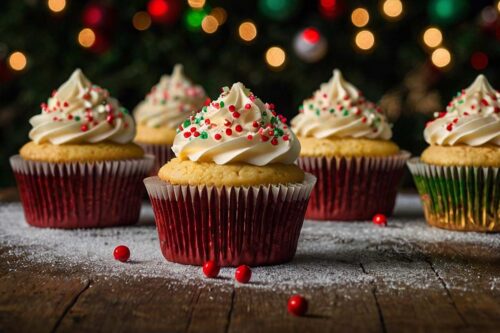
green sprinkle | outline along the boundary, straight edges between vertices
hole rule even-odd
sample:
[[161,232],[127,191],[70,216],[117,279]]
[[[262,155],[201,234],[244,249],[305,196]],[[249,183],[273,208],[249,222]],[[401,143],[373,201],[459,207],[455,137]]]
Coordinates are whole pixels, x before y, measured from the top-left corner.
[[335,108],[334,110],[333,108],[329,110],[330,113],[334,113],[335,112]]
[[309,104],[309,109],[312,110],[314,109],[314,105],[313,104]]
[[222,101],[221,100],[220,105],[221,108],[224,107],[224,102]]
[[81,120],[80,116],[75,116],[74,120],[75,118],[75,121],[80,121]]
[[191,124],[190,120],[185,120],[183,124],[183,127],[186,128],[190,126]]
[[128,114],[130,112],[124,107],[120,107],[120,111],[125,114]]
[[464,100],[460,100],[459,99],[458,104],[463,104],[464,102]]
[[163,105],[167,104],[166,103],[166,100],[163,99],[163,101],[162,99],[160,103]]
[[318,109],[317,108],[315,112],[317,116],[320,116],[320,110]]
[[203,131],[200,135],[201,139],[207,139],[208,137],[208,133],[205,131]]
[[344,116],[348,116],[349,114],[349,110],[345,109],[344,108],[343,115]]
[[263,111],[265,112],[262,112],[262,116],[265,117],[267,116],[267,112]]
[[274,136],[278,136],[279,137],[283,136],[284,133],[283,130],[282,130],[278,128],[277,127],[274,131]]

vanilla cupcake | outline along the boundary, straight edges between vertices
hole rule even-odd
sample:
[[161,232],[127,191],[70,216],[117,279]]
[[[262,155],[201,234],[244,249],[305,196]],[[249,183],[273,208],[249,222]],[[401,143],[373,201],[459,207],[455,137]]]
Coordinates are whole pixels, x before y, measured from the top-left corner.
[[53,92],[47,103],[42,103],[40,114],[31,118],[30,123],[33,127],[29,134],[31,141],[22,147],[19,155],[11,157],[11,163],[18,185],[27,222],[35,227],[76,228],[101,227],[131,224],[137,222],[140,210],[142,190],[141,181],[149,172],[153,163],[153,157],[145,157],[142,149],[131,142],[135,134],[135,125],[133,119],[106,90],[94,85],[77,68],[66,83]]
[[500,93],[494,89],[483,75],[479,75],[472,85],[459,93],[448,105],[445,112],[437,113],[435,119],[427,124],[424,134],[425,139],[430,145],[423,153],[421,157],[410,160],[408,164],[422,199],[426,218],[429,224],[438,227],[452,230],[489,232],[500,231]]
[[159,168],[173,157],[171,148],[177,129],[183,122],[187,118],[194,112],[199,111],[206,101],[206,96],[202,87],[194,84],[183,75],[183,66],[178,64],[174,68],[173,72],[171,76],[166,75],[162,76],[159,83],[153,87],[144,100],[136,108],[133,113],[137,124],[137,133],[134,141],[140,145],[146,152],[155,156],[156,158],[155,166],[152,171],[155,175]]
[[333,76],[328,82],[321,85],[311,98],[305,100],[299,109],[299,113],[292,121],[292,130],[298,135],[302,148],[298,163],[304,170],[313,174],[319,179],[311,195],[306,218],[321,220],[361,220],[370,219],[377,213],[391,214],[394,207],[397,187],[404,170],[404,165],[409,156],[407,152],[402,152],[396,144],[390,140],[392,136],[391,126],[378,106],[364,98],[361,92],[343,78],[340,70],[334,70]]
[[272,104],[264,103],[240,83],[235,83],[231,88],[225,87],[218,98],[182,124],[174,140],[173,151],[177,156],[160,169],[159,176],[146,179],[145,183],[153,206],[162,252],[167,260],[187,264],[202,264],[209,260],[214,260],[223,266],[276,264],[291,260],[295,252],[310,193],[316,178],[303,172],[295,163],[300,150],[300,144],[285,122],[283,117],[277,114]]

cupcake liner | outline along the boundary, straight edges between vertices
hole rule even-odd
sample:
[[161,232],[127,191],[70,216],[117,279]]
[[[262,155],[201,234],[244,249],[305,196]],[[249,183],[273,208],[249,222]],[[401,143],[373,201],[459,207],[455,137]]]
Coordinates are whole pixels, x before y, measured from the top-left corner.
[[312,174],[317,177],[317,183],[312,192],[306,214],[306,219],[323,220],[371,220],[375,214],[380,213],[391,215],[394,207],[398,184],[404,172],[405,163],[411,155],[407,152],[403,151],[396,155],[387,157],[302,157],[298,158],[298,164],[303,170]]
[[106,227],[135,224],[139,216],[143,191],[142,181],[148,174],[153,164],[154,158],[148,155],[141,159],[131,160],[93,162],[53,163],[24,160],[20,155],[10,157],[10,162],[16,178],[27,223],[37,227],[62,228],[68,229],[79,228]]
[[235,187],[189,186],[173,185],[156,177],[151,177],[144,180],[153,207],[162,253],[167,260],[184,264],[200,265],[209,260],[214,260],[222,266],[235,266],[246,264],[251,266],[277,264],[290,261],[295,253],[310,193],[316,180],[314,176],[306,174],[304,182],[297,184],[259,186],[249,187]]
[[157,175],[160,168],[170,160],[176,156],[171,149],[171,145],[149,144],[138,143],[144,150],[146,154],[154,155],[155,161],[152,169],[150,175],[153,176]]
[[419,158],[413,158],[407,163],[412,174],[423,204],[424,211],[427,222],[432,226],[452,230],[467,231],[500,232],[500,168],[489,167],[445,166],[433,165],[421,162]]

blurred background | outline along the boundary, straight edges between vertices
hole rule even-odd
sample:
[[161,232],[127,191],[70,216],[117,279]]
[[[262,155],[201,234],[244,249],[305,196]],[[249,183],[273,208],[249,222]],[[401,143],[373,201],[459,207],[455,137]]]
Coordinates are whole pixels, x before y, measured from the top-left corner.
[[[204,86],[210,97],[217,97],[220,87],[241,80],[264,101],[275,103],[279,111],[291,119],[303,99],[309,97],[337,68],[370,99],[381,103],[394,125],[394,140],[403,148],[418,154],[425,146],[422,135],[425,122],[444,107],[457,91],[468,86],[479,73],[484,73],[495,88],[499,86],[500,26],[500,2],[491,0],[438,0],[420,1],[398,0],[363,1],[341,0],[164,0],[100,1],[68,0],[1,0],[0,8],[0,188],[15,185],[7,160],[28,140],[29,118],[40,112],[40,103],[46,101],[52,90],[64,82],[76,67],[81,67],[91,81],[108,89],[131,111],[164,73],[170,73],[175,63],[183,63],[188,77]],[[408,178],[405,185],[412,186]]]

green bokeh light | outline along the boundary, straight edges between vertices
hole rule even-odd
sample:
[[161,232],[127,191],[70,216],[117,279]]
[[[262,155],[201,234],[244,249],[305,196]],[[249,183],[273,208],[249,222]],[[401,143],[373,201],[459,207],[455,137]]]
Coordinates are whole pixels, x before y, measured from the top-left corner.
[[190,9],[186,12],[185,19],[185,23],[187,28],[191,31],[195,31],[200,30],[202,21],[207,14],[207,13],[204,9],[198,10]]
[[432,21],[437,23],[444,24],[450,24],[454,23],[462,17],[466,13],[468,8],[468,4],[467,0],[433,0],[429,2],[428,8],[429,14]]
[[298,7],[298,0],[260,0],[259,5],[260,11],[266,16],[272,19],[279,20],[284,20],[288,18],[293,15],[296,11]]

